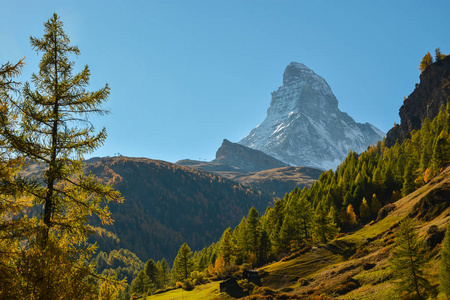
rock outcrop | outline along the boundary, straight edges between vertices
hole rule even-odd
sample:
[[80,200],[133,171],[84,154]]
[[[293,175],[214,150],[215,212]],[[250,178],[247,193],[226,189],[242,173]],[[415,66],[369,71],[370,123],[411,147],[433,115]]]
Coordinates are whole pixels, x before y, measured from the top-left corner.
[[431,120],[438,115],[440,107],[448,103],[450,96],[450,55],[447,55],[445,58],[432,64],[425,69],[420,76],[420,83],[416,85],[415,89],[405,100],[399,111],[401,123],[392,128],[386,135],[386,145],[389,147],[394,145],[397,140],[400,144],[405,139],[410,137],[410,132],[421,128],[423,122],[427,117]]

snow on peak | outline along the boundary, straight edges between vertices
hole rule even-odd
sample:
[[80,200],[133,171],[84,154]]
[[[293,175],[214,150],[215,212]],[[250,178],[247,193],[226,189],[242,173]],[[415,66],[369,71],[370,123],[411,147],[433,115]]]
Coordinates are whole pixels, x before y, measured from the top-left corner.
[[357,123],[349,116],[338,109],[338,102],[325,80],[303,64],[292,62],[286,67],[283,77],[283,85],[276,91],[272,93],[272,98],[266,119],[243,139],[239,143],[245,146],[262,151],[290,165],[297,166],[307,166],[324,169],[335,167],[344,160],[350,150],[361,152],[366,150],[368,146],[382,138],[385,134],[369,123],[363,124]]

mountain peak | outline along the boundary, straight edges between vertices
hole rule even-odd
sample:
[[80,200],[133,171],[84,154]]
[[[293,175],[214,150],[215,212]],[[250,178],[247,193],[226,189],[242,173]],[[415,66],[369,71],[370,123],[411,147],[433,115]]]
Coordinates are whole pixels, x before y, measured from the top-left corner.
[[367,147],[381,139],[384,134],[379,130],[368,123],[364,124],[357,123],[349,116],[338,109],[338,102],[331,89],[325,80],[303,64],[292,61],[286,68],[283,75],[283,85],[272,93],[272,98],[266,119],[238,143],[247,147],[261,151],[289,165],[296,166],[306,166],[323,169],[335,168],[340,162],[344,160],[350,150],[361,152],[367,149]]
[[318,76],[312,70],[305,65],[301,63],[295,62],[291,62],[286,68],[283,75],[283,85],[285,85],[298,80],[303,80],[308,78],[309,77],[314,76]]

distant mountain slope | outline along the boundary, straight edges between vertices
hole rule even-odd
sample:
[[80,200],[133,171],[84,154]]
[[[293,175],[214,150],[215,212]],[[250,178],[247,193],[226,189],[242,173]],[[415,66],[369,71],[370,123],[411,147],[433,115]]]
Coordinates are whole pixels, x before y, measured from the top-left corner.
[[425,118],[433,119],[438,115],[440,107],[448,103],[450,96],[450,55],[447,55],[444,59],[432,64],[426,68],[420,76],[420,82],[415,89],[405,100],[399,111],[401,123],[390,130],[386,136],[386,146],[393,146],[397,140],[400,144],[406,138],[410,137],[410,131],[420,129]]
[[258,172],[243,174],[222,173],[222,176],[232,179],[247,186],[251,186],[259,190],[264,191],[278,198],[282,198],[286,193],[291,192],[293,188],[297,187],[301,189],[304,187],[310,187],[320,176],[324,171],[307,167],[282,167],[280,168],[271,169]]
[[242,173],[255,172],[287,166],[286,164],[268,155],[261,151],[252,149],[229,141],[224,139],[221,147],[217,150],[215,159],[210,162],[205,162],[189,160],[181,160],[175,163],[181,165],[188,166],[200,169],[214,172],[233,171]]
[[350,150],[361,152],[365,150],[372,144],[382,139],[384,133],[369,123],[357,123],[349,116],[338,109],[338,102],[325,80],[303,64],[292,62],[287,66],[283,75],[283,85],[276,91],[272,93],[272,98],[266,119],[238,143],[250,148],[259,150],[287,164],[294,166],[305,166],[323,169],[327,169],[335,167],[344,160]]
[[193,250],[201,248],[219,239],[222,232],[229,226],[235,226],[248,211],[251,206],[255,206],[259,211],[263,211],[270,202],[271,198],[225,178],[206,172],[189,168],[166,162],[141,158],[119,157],[110,157],[88,160],[85,167],[87,172],[91,172],[105,183],[113,184],[122,194],[125,198],[125,203],[111,205],[112,216],[115,221],[114,225],[105,227],[116,234],[120,241],[119,245],[107,238],[98,239],[101,250],[106,251],[117,248],[126,248],[137,254],[144,261],[150,258],[157,260],[164,257],[170,261],[174,258],[179,248],[183,242],[187,242]]
[[215,173],[243,184],[251,186],[264,192],[274,197],[283,197],[285,193],[289,192],[296,187],[302,188],[310,185],[319,178],[322,170],[305,167],[289,167],[284,163],[260,151],[252,149],[224,139],[223,143],[216,153],[216,158],[210,162],[187,160],[178,161],[177,164],[193,168],[207,171]]

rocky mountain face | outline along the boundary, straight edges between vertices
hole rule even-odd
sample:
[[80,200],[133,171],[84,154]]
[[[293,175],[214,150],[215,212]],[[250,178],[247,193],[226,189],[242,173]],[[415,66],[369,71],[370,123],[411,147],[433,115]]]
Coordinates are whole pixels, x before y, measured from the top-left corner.
[[283,85],[276,91],[272,93],[272,98],[266,119],[238,143],[242,145],[261,151],[289,165],[296,166],[306,166],[323,169],[335,168],[340,162],[344,160],[350,150],[361,152],[367,149],[367,147],[381,139],[385,134],[369,123],[357,123],[348,115],[339,110],[337,100],[326,81],[304,65],[300,63],[292,62],[287,67],[283,75]]
[[430,65],[424,70],[420,76],[420,82],[412,93],[405,100],[399,111],[401,123],[393,128],[387,133],[386,140],[386,145],[389,147],[394,145],[397,140],[400,144],[406,138],[410,138],[410,132],[421,128],[423,122],[427,117],[431,120],[438,115],[440,107],[448,104],[450,96],[450,54],[443,59]]

